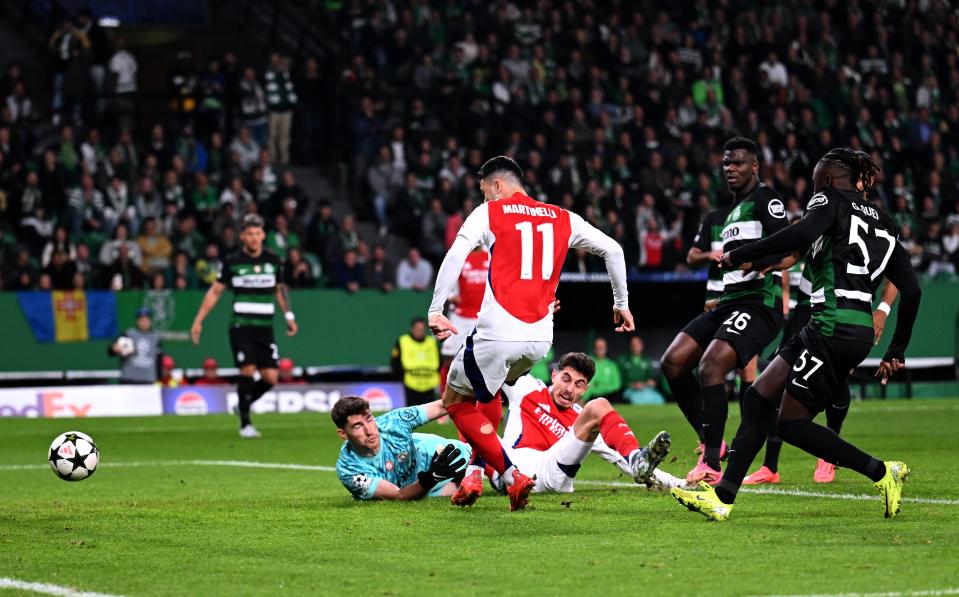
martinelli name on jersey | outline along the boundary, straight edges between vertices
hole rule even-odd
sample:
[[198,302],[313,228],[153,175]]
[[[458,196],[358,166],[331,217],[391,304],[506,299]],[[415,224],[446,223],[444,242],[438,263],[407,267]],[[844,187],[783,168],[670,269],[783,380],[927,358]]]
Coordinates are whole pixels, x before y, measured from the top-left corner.
[[555,219],[559,216],[556,210],[548,207],[534,207],[522,204],[509,203],[502,205],[503,214],[511,214],[526,215],[536,217],[547,217]]

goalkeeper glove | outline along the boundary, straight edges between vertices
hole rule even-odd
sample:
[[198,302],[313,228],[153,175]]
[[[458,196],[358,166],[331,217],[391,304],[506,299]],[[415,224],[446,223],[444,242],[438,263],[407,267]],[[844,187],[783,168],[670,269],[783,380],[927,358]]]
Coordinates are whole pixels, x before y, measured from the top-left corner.
[[440,483],[454,478],[460,473],[460,469],[465,466],[466,460],[462,456],[461,450],[452,444],[448,444],[442,451],[434,454],[429,467],[427,471],[418,473],[417,477],[420,484],[427,492]]

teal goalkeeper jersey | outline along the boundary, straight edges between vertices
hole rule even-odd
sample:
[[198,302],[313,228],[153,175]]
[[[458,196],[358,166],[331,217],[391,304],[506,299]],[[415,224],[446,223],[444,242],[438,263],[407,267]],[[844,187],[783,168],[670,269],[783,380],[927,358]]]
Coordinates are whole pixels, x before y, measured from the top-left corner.
[[[438,449],[452,443],[462,451],[464,460],[470,461],[471,447],[459,441],[430,434],[414,433],[414,429],[429,422],[424,405],[397,409],[375,418],[381,441],[380,451],[372,457],[365,457],[356,453],[348,442],[343,443],[336,465],[337,477],[356,500],[372,500],[377,487],[381,481],[385,480],[401,488],[416,481],[418,473],[428,470],[433,455]],[[438,495],[446,483],[441,483],[431,490],[430,495]]]

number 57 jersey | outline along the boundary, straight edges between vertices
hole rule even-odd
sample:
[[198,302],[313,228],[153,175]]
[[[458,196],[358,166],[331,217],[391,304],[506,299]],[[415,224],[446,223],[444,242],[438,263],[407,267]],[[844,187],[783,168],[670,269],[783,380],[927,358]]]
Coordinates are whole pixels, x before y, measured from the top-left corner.
[[583,249],[604,259],[613,285],[614,307],[628,309],[625,266],[622,249],[616,241],[601,232],[577,215],[554,205],[541,203],[519,192],[510,197],[488,202],[476,208],[464,222],[438,276],[430,312],[441,312],[460,271],[447,272],[447,261],[462,263],[469,251],[480,245],[487,246],[490,254],[489,274],[475,332],[477,339],[509,341],[553,341],[553,319],[552,306],[562,267],[569,249]]
[[897,245],[896,223],[875,206],[863,200],[858,193],[830,188],[812,196],[805,211],[823,210],[833,221],[828,230],[814,242],[808,255],[806,267],[814,289],[822,288],[825,299],[821,309],[813,314],[812,322],[823,336],[872,342],[874,335],[871,316],[873,295],[882,278]]

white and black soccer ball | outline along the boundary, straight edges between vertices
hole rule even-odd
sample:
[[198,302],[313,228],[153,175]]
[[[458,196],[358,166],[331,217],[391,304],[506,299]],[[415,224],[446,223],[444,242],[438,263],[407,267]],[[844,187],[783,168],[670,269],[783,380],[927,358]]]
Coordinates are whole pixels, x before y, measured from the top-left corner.
[[135,343],[129,336],[120,336],[116,341],[116,351],[119,356],[124,357],[132,355],[135,351]]
[[50,447],[48,459],[51,467],[56,475],[62,479],[69,481],[81,481],[94,473],[99,463],[99,450],[91,437],[81,432],[75,431],[70,431],[60,435],[54,439]]

